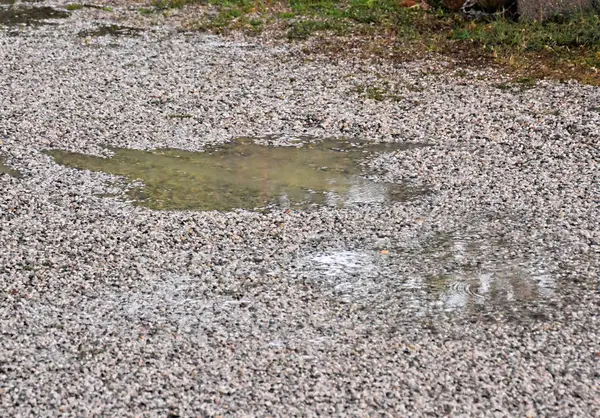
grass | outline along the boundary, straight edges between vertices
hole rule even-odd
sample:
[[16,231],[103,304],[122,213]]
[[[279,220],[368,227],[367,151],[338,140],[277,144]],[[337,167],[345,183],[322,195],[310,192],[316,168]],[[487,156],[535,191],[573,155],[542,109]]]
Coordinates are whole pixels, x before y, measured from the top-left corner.
[[84,8],[84,6],[83,4],[75,3],[71,3],[73,4],[68,4],[66,7],[67,10],[72,11],[79,10]]
[[355,88],[355,92],[362,98],[371,100],[376,101],[384,101],[388,100],[397,102],[403,99],[402,95],[398,93],[398,86],[392,86],[388,81],[383,81],[377,84],[361,85],[357,85]]
[[100,6],[92,4],[71,3],[66,6],[66,10],[73,11],[80,10],[84,8],[92,8],[101,10],[109,12],[113,12],[113,8],[109,6]]
[[342,23],[336,21],[320,20],[314,20],[311,19],[307,20],[298,21],[291,23],[288,31],[287,32],[287,38],[291,40],[306,40],[314,34],[320,32],[329,32],[335,35],[342,35],[346,29]]
[[197,0],[196,0],[155,0],[153,3],[153,7],[157,10],[179,9],[191,4],[200,4],[205,3]]
[[451,57],[465,65],[499,65],[515,74],[515,81],[522,77],[535,80],[542,77],[573,78],[586,83],[600,85],[600,17],[593,13],[552,19],[546,22],[522,22],[500,15],[480,20],[467,20],[438,6],[428,10],[401,7],[401,1],[395,0],[156,0],[153,9],[141,11],[154,13],[191,4],[202,4],[214,12],[190,24],[191,28],[220,33],[241,29],[251,34],[258,34],[267,29],[292,41],[302,41],[312,38],[322,41],[314,43],[319,50],[332,53],[345,53],[350,47],[355,52],[357,44],[367,55],[401,59],[423,56],[432,52]]
[[600,77],[600,15],[588,14],[544,22],[513,22],[503,19],[486,22],[464,24],[451,30],[450,39],[457,42],[470,43],[484,54],[494,57],[498,61],[536,78],[547,76],[558,78],[574,78],[591,84],[600,85]]
[[600,17],[596,15],[580,16],[558,21],[550,21],[543,24],[536,22],[513,22],[503,19],[477,24],[464,25],[453,30],[451,36],[456,39],[474,41],[491,48],[500,47],[507,47],[514,48],[520,51],[539,51],[547,49],[587,47],[592,47],[600,45]]

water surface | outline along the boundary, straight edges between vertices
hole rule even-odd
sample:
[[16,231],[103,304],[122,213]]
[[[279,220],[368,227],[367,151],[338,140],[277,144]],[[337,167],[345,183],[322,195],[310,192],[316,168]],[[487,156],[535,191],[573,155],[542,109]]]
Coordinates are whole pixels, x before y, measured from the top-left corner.
[[141,29],[133,27],[117,25],[102,25],[92,29],[84,30],[80,31],[78,35],[81,37],[90,37],[113,36],[139,36],[141,32]]
[[328,250],[307,255],[297,261],[297,270],[301,275],[312,278],[330,290],[338,297],[351,303],[364,303],[371,305],[397,303],[413,313],[422,313],[434,310],[468,312],[484,306],[502,309],[509,306],[515,309],[537,300],[550,299],[555,295],[557,283],[551,268],[544,259],[510,256],[512,245],[495,239],[467,236],[459,233],[436,237],[412,248],[393,248],[389,250],[367,249],[350,249]]
[[134,203],[161,210],[222,210],[263,208],[273,206],[288,208],[306,208],[316,205],[338,206],[399,201],[414,198],[425,191],[404,185],[375,182],[364,177],[360,162],[371,153],[406,149],[419,145],[393,144],[375,144],[364,141],[336,139],[278,147],[259,145],[248,139],[239,139],[230,143],[208,149],[204,152],[191,152],[172,149],[161,149],[150,151],[127,149],[115,149],[113,158],[103,158],[58,150],[48,152],[58,163],[74,168],[105,172],[126,177],[132,181],[140,180],[144,183],[144,187],[134,187],[128,193]]
[[66,18],[70,16],[69,12],[65,10],[57,9],[48,6],[40,7],[16,6],[12,6],[7,8],[0,8],[0,25],[12,26],[21,24],[30,25],[39,25],[46,24],[45,20],[49,19]]
[[6,165],[4,161],[5,161],[1,156],[0,159],[0,175],[5,174],[11,175],[12,176],[17,177],[21,174],[16,170],[12,169]]

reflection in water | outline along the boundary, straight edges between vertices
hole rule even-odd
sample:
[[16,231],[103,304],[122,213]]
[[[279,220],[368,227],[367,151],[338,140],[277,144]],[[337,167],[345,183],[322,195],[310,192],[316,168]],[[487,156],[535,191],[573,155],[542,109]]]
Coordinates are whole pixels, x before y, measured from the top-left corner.
[[370,144],[366,142],[343,140],[329,140],[297,146],[275,147],[258,145],[247,139],[240,139],[232,143],[212,148],[202,152],[189,152],[172,149],[145,151],[126,149],[115,149],[113,157],[108,159],[56,150],[47,152],[59,163],[70,167],[106,172],[127,177],[131,180],[142,180],[145,187],[132,189],[129,193],[136,202],[154,209],[189,210],[229,210],[237,208],[248,209],[267,207],[271,205],[306,208],[312,205],[345,205],[404,200],[414,197],[424,191],[396,184],[376,183],[361,176],[360,162],[369,152],[389,150],[406,149],[407,145],[393,144]]
[[[433,240],[418,251],[392,252],[388,256],[376,251],[331,251],[305,257],[299,264],[305,272],[332,289],[337,296],[353,301],[376,302],[392,298],[400,298],[405,306],[412,306],[417,312],[437,307],[449,311],[467,311],[471,306],[484,304],[505,305],[553,296],[555,286],[554,277],[535,260],[509,261],[504,252],[508,250],[505,243],[501,245],[480,239],[471,239],[456,235]],[[412,268],[415,258],[422,261],[418,271]]]
[[502,256],[508,249],[505,243],[467,237],[460,234],[455,234],[432,240],[426,248],[428,255],[440,266],[436,269],[444,273],[429,274],[415,281],[437,300],[438,304],[449,310],[463,309],[473,304],[485,303],[489,301],[500,303],[530,300],[553,295],[554,281],[550,274],[531,260],[520,263]]
[[319,271],[328,276],[338,276],[346,274],[363,273],[367,272],[373,268],[373,256],[366,253],[362,253],[357,251],[339,251],[337,252],[331,252],[322,254],[312,257],[312,260],[322,267]]
[[437,303],[447,310],[457,310],[464,309],[473,304],[479,304],[491,301],[495,303],[506,303],[523,301],[546,297],[553,295],[554,279],[547,273],[541,272],[532,267],[530,268],[505,268],[495,272],[465,273],[459,273],[443,276],[432,276],[421,278],[420,285],[427,290],[430,295],[437,299]]

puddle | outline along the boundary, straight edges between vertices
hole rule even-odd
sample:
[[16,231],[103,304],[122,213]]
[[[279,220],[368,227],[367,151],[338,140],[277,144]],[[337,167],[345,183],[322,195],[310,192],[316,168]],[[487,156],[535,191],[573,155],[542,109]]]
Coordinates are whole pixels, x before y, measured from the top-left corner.
[[380,266],[382,260],[380,255],[375,252],[360,251],[352,250],[344,250],[340,251],[331,251],[315,255],[308,258],[308,264],[313,273],[317,275],[319,280],[326,283],[331,286],[336,294],[354,297],[364,297],[370,293],[375,293],[381,289],[378,283],[382,273]]
[[340,206],[367,203],[383,203],[411,199],[423,194],[423,190],[396,184],[376,183],[361,176],[362,172],[359,164],[369,153],[411,148],[405,144],[370,144],[364,141],[330,140],[298,146],[276,147],[259,145],[248,139],[239,139],[231,143],[209,149],[204,152],[189,152],[172,149],[145,151],[126,149],[114,149],[114,156],[109,159],[57,150],[47,152],[60,164],[74,168],[105,172],[126,177],[132,181],[141,180],[145,187],[135,187],[127,192],[134,203],[160,210],[221,210],[266,208],[271,206],[304,209],[316,205]]
[[0,157],[0,175],[5,174],[11,175],[11,176],[15,177],[19,177],[20,175],[19,171],[15,170],[14,170],[10,168],[4,164],[4,159]]
[[480,238],[472,238],[456,235],[405,251],[349,250],[330,251],[303,257],[297,264],[300,274],[323,284],[337,297],[347,301],[372,304],[394,300],[414,313],[423,313],[430,310],[467,311],[476,306],[502,306],[553,297],[556,287],[555,278],[541,260],[521,260],[507,257],[511,252],[506,243],[486,241]]
[[446,310],[463,310],[472,305],[489,303],[504,304],[538,299],[552,296],[554,292],[554,278],[542,269],[523,266],[519,267],[501,266],[496,271],[465,274],[460,272],[425,277],[420,280],[420,285],[429,295],[433,297],[436,304]]
[[81,37],[90,37],[113,36],[139,36],[142,30],[138,28],[116,25],[104,25],[92,29],[80,31],[78,35]]
[[46,19],[68,18],[71,15],[68,11],[45,6],[46,7],[33,7],[13,6],[15,7],[4,8],[0,8],[0,25],[4,25],[11,26],[20,24],[33,25],[38,25],[47,24]]
[[537,299],[553,296],[556,281],[541,261],[531,260],[519,260],[512,256],[510,246],[506,242],[498,240],[487,240],[455,234],[442,236],[428,243],[426,257],[439,266],[436,273],[427,275],[419,279],[418,284],[429,295],[433,296],[437,304],[447,310],[465,309],[474,304],[492,303],[503,304]]

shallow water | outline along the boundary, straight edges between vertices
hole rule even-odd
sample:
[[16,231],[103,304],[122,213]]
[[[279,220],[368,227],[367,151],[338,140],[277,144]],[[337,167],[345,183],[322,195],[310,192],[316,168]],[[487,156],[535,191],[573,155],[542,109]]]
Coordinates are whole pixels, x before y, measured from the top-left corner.
[[404,185],[374,182],[363,177],[359,162],[371,153],[406,149],[418,145],[394,144],[370,144],[364,141],[330,140],[280,147],[258,145],[249,139],[239,139],[231,143],[209,149],[204,152],[190,152],[172,149],[145,151],[126,149],[115,149],[113,158],[103,158],[57,150],[47,152],[60,164],[75,168],[106,172],[112,174],[124,176],[133,181],[141,180],[145,187],[135,187],[128,192],[135,203],[159,210],[221,210],[265,208],[271,206],[286,208],[306,208],[316,205],[342,206],[369,203],[382,203],[411,199],[425,192],[421,189],[410,188]]
[[508,242],[498,240],[467,236],[460,234],[452,234],[430,241],[425,249],[432,262],[439,265],[438,271],[420,278],[417,284],[435,298],[437,304],[447,310],[465,309],[472,305],[488,303],[503,304],[511,302],[520,302],[553,296],[556,281],[543,260],[529,259],[518,259],[510,255],[511,247]]
[[[453,234],[439,239],[434,239],[417,248],[406,249],[398,248],[384,251],[372,249],[345,249],[324,251],[306,256],[298,262],[299,272],[321,283],[338,297],[347,301],[374,304],[396,300],[416,313],[437,310],[461,312],[479,306],[514,306],[538,299],[552,298],[556,290],[555,278],[543,260],[529,259],[512,259],[505,257],[510,248],[509,244],[496,241]],[[420,259],[420,268],[414,269],[410,263],[415,259]]]
[[21,174],[16,170],[12,169],[9,167],[4,163],[4,159],[0,157],[0,175],[5,174],[11,175],[12,176],[17,177]]
[[32,25],[39,25],[46,24],[45,20],[48,19],[66,18],[70,16],[70,14],[67,10],[56,9],[48,6],[40,7],[12,6],[7,8],[0,8],[0,25],[12,26],[21,24]]
[[92,29],[80,31],[78,35],[81,37],[89,37],[112,36],[139,36],[141,31],[142,30],[138,28],[118,25],[103,25]]
[[459,310],[466,309],[471,305],[491,302],[495,304],[504,304],[512,302],[522,302],[552,296],[554,292],[554,279],[550,273],[532,266],[525,266],[513,267],[505,265],[488,271],[470,273],[457,272],[425,277],[420,281],[420,285],[430,294],[437,297],[436,303],[446,310]]

